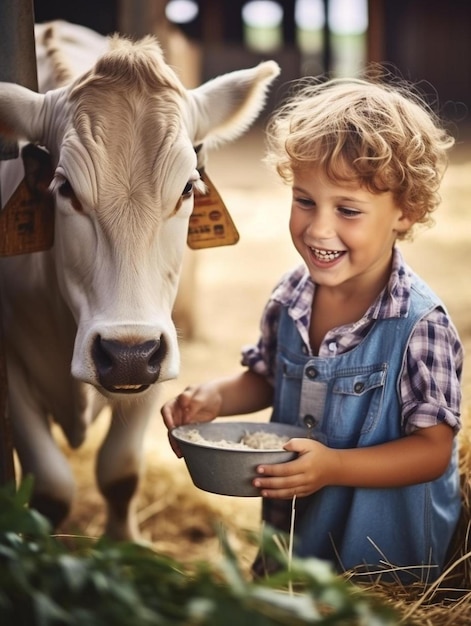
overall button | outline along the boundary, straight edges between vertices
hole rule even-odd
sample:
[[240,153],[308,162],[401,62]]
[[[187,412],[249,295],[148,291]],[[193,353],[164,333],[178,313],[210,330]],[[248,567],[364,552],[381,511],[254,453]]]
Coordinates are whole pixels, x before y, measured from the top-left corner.
[[305,371],[306,376],[311,379],[315,379],[316,378],[318,374],[316,369],[312,366],[308,366]]
[[314,417],[314,416],[310,414],[306,414],[303,418],[303,422],[305,426],[309,429],[311,429],[316,425],[317,421]]
[[365,385],[361,382],[357,382],[356,384],[355,382],[354,389],[355,393],[361,393],[364,389]]

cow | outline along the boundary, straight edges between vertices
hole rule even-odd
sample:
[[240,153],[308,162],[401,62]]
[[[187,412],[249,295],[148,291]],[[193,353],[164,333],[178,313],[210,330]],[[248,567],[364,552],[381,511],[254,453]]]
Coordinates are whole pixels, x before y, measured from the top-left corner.
[[54,244],[49,250],[0,259],[0,280],[8,382],[8,409],[21,473],[34,475],[34,491],[31,504],[58,528],[69,515],[74,496],[74,477],[60,445],[56,442],[51,423],[59,424],[71,449],[78,448],[85,439],[87,428],[106,406],[112,407],[110,425],[96,456],[96,484],[108,506],[104,533],[117,540],[135,540],[139,535],[134,510],[142,456],[142,446],[149,418],[156,409],[160,383],[179,375],[179,349],[172,313],[195,193],[203,193],[200,175],[209,148],[237,138],[253,123],[264,106],[269,87],[279,73],[279,66],[271,59],[251,68],[226,73],[194,89],[186,89],[164,58],[159,42],[150,34],[137,42],[117,34],[105,38],[83,27],[59,21],[35,26],[39,93],[16,84],[0,83],[0,135],[26,144],[21,157],[1,163],[0,180],[3,206],[35,161],[35,150],[45,150],[53,168],[50,186],[55,214]]

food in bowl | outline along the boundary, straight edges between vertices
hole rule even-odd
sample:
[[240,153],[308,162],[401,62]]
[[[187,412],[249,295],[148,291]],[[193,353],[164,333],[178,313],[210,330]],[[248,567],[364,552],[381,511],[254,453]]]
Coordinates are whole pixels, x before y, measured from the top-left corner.
[[[295,459],[298,453],[282,449],[285,442],[294,437],[307,437],[308,433],[307,429],[300,426],[276,423],[242,422],[226,421],[182,425],[171,431],[181,450],[190,475],[196,487],[206,491],[222,495],[249,497],[260,497],[260,490],[253,486],[252,482],[256,476],[256,467],[261,464],[283,463]],[[268,445],[269,448],[255,448],[254,445]]]
[[193,429],[187,431],[183,436],[189,441],[203,445],[235,449],[252,449],[275,450],[282,450],[285,443],[289,440],[289,436],[281,436],[274,433],[269,433],[262,430],[254,432],[244,432],[239,441],[229,441],[225,439],[215,440],[209,439],[205,439],[197,429]]

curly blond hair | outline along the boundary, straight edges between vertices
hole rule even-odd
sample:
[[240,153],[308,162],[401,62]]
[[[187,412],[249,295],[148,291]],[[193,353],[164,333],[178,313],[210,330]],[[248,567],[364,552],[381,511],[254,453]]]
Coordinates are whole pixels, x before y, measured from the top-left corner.
[[[314,79],[302,79],[297,83],[295,93],[271,116],[266,133],[267,150],[265,161],[272,165],[287,184],[292,182],[293,170],[312,165],[321,165],[328,177],[337,182],[357,182],[373,193],[390,192],[407,217],[415,224],[431,225],[433,221],[431,214],[440,202],[439,187],[448,162],[448,150],[454,145],[454,139],[442,125],[438,117],[419,95],[409,85],[389,84],[370,79],[334,79],[324,82]],[[398,238],[411,237],[411,229]]]

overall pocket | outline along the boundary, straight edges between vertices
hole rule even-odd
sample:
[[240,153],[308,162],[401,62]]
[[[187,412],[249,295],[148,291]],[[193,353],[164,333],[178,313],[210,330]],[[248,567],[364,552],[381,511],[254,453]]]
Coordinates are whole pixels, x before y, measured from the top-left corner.
[[338,371],[335,379],[333,380],[328,399],[328,418],[324,420],[323,430],[327,436],[330,445],[345,446],[356,446],[361,436],[371,432],[377,426],[382,408],[387,370],[387,364],[376,365],[342,372]]

